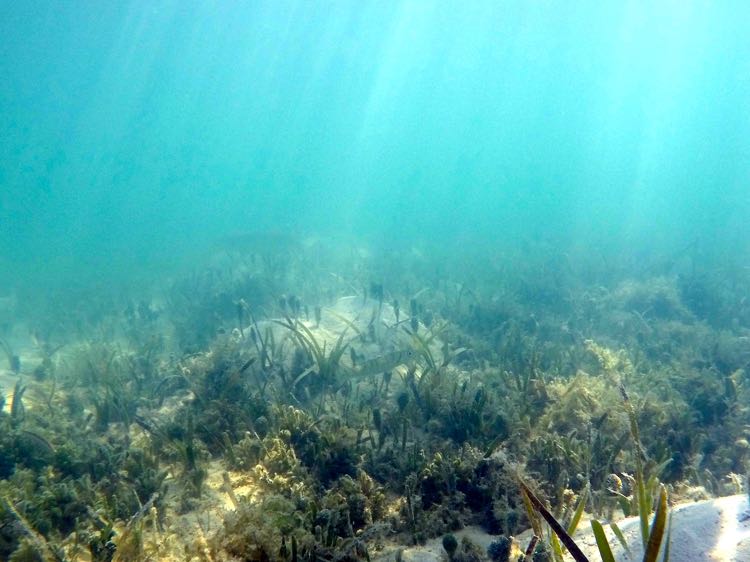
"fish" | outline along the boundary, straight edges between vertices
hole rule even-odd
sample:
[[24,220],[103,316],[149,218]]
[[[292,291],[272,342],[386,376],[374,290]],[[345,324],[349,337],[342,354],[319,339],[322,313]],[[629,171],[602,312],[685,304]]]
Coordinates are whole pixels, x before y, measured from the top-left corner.
[[[357,368],[356,358],[360,357],[354,352],[353,357],[353,367],[348,367],[341,365],[337,366],[337,371],[346,380],[343,382],[347,383],[379,374],[388,373],[399,365],[412,363],[415,359],[417,354],[414,349],[408,349],[396,350],[363,362]],[[292,385],[294,387],[303,379],[316,369],[314,364],[301,373],[294,381]]]
[[362,362],[359,367],[351,369],[349,374],[350,378],[358,379],[380,374],[384,372],[389,371],[400,365],[411,363],[416,357],[416,350],[409,348],[390,352],[378,357]]
[[39,454],[40,457],[46,458],[55,454],[55,449],[47,439],[37,433],[27,430],[21,430],[20,433],[21,443],[26,449]]

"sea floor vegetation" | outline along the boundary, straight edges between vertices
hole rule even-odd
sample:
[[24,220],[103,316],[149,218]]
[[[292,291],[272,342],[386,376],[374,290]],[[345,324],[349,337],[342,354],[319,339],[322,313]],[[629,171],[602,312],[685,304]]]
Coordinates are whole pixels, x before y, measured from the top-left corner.
[[[445,560],[557,560],[571,547],[558,531],[573,531],[584,513],[601,527],[628,515],[642,516],[644,547],[656,528],[662,541],[668,502],[745,492],[750,454],[750,272],[743,264],[704,267],[700,254],[636,260],[569,254],[558,256],[543,248],[496,255],[429,258],[430,251],[377,253],[316,242],[225,249],[184,273],[136,289],[13,290],[14,314],[1,325],[0,346],[0,559],[14,561],[312,561],[401,560],[404,548],[441,536]],[[453,535],[465,526],[478,526],[498,538],[486,550]],[[513,537],[532,527],[537,538],[532,545],[518,544]]]

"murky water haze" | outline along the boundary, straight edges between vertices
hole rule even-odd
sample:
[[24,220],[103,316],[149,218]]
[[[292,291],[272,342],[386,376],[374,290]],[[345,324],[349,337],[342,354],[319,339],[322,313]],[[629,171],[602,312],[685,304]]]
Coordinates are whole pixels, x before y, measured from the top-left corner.
[[746,39],[750,10],[741,3],[579,4],[510,2],[272,2],[241,3],[167,2],[82,3],[24,2],[1,7],[0,103],[0,260],[14,283],[47,277],[122,277],[141,270],[157,276],[169,264],[190,261],[195,251],[232,232],[280,232],[296,236],[362,240],[370,245],[403,248],[431,241],[449,252],[472,250],[480,254],[531,242],[556,255],[572,250],[641,255],[676,252],[698,239],[703,253],[735,258],[747,252],[750,92],[750,44]]

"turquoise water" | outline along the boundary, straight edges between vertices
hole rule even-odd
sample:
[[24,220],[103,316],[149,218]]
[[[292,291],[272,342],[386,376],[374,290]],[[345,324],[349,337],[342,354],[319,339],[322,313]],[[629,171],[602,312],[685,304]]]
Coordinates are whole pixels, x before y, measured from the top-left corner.
[[[595,518],[615,519],[652,505],[661,482],[669,487],[669,504],[747,492],[750,469],[750,139],[750,2],[279,0],[6,0],[0,3],[0,559],[112,562],[119,560],[395,560],[420,558],[405,550],[433,538],[454,562],[494,559],[538,517],[526,512],[518,482],[527,482],[567,527],[576,504]],[[473,525],[490,546],[466,543],[449,534]],[[536,555],[554,544],[546,532]],[[719,538],[705,536],[705,551]]]
[[354,239],[400,248],[427,242],[447,245],[447,251],[486,251],[541,240],[556,253],[570,250],[643,253],[676,252],[697,240],[704,252],[742,260],[747,252],[748,182],[750,170],[750,8],[743,2],[449,2],[295,2],[276,0],[267,2],[4,2],[0,8],[0,261],[4,283],[125,275],[187,261],[196,250],[229,233],[250,231]]

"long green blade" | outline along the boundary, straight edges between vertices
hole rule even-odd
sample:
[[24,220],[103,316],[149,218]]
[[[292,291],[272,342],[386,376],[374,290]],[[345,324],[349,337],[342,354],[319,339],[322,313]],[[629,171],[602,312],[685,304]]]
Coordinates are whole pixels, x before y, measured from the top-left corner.
[[671,539],[672,525],[672,514],[669,514],[666,535],[666,542],[662,559],[662,562],[669,562],[670,556]]
[[646,549],[644,555],[643,562],[656,562],[663,539],[666,526],[667,514],[667,502],[666,489],[661,485],[659,501],[650,532]]
[[567,529],[567,533],[572,536],[575,532],[580,522],[585,506],[588,496],[588,484],[584,489],[580,496],[578,504],[575,512],[569,524]]
[[534,509],[540,513],[576,561],[577,562],[588,562],[587,558],[570,536],[544,505],[523,482],[519,482],[523,492],[528,498],[529,502],[533,505]]
[[550,539],[551,544],[553,557],[555,562],[564,562],[564,558],[563,554],[562,547],[559,540],[555,534],[551,534],[551,541]]
[[522,493],[522,497],[529,521],[530,521],[535,535],[541,537],[543,536],[543,532],[541,520],[536,512],[532,503],[529,497],[526,493]]
[[630,555],[631,551],[629,546],[624,536],[624,535],[619,527],[616,523],[613,522],[609,524],[611,528],[618,540],[627,554]]
[[645,548],[647,545],[647,541],[649,536],[648,525],[648,520],[650,512],[650,503],[647,497],[645,484],[643,478],[643,472],[639,469],[636,474],[637,486],[639,518],[641,530],[642,542]]
[[599,552],[603,562],[616,562],[603,528],[600,522],[592,519],[590,523],[594,534]]

